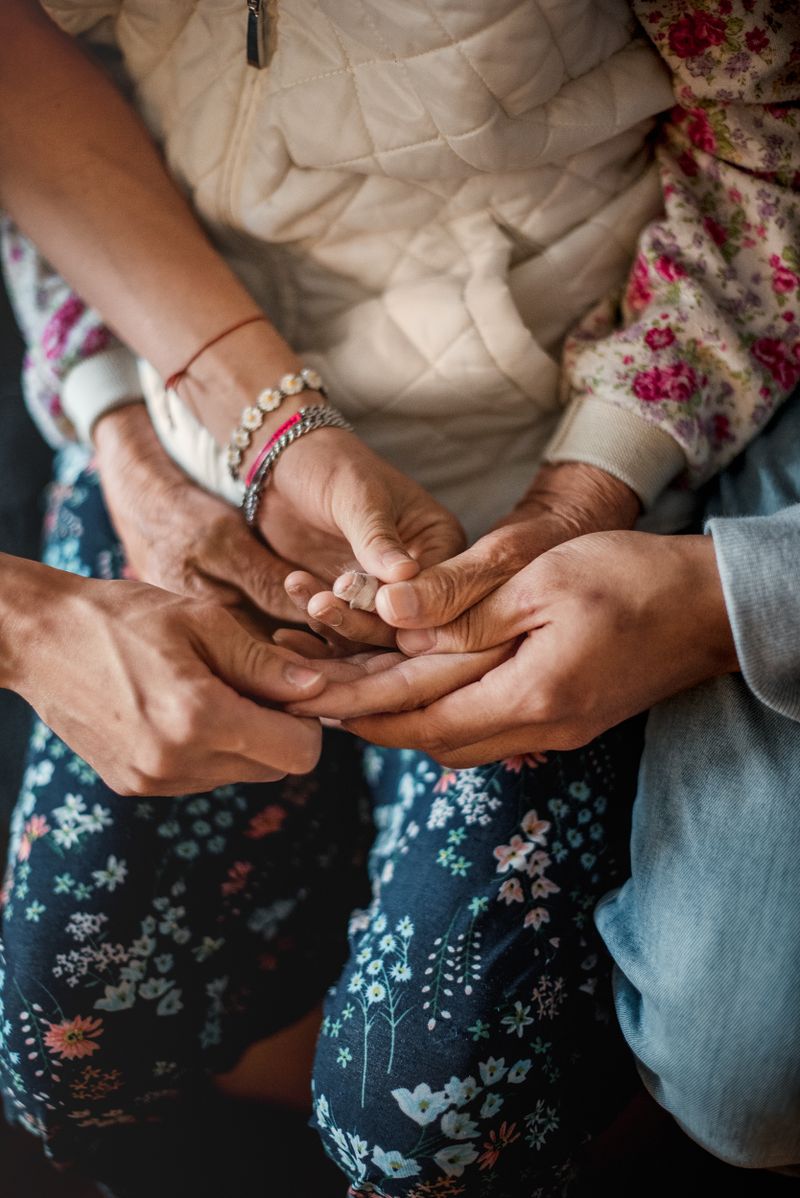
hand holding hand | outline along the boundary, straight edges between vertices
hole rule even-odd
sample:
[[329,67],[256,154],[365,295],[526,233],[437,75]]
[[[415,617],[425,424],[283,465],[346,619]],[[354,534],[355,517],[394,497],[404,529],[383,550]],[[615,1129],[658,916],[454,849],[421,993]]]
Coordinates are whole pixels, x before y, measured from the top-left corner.
[[1,684],[21,693],[58,735],[91,764],[117,794],[162,795],[202,792],[232,782],[272,781],[288,773],[303,773],[313,768],[320,752],[321,734],[318,722],[293,717],[262,704],[287,702],[317,692],[325,685],[315,663],[249,635],[229,611],[219,604],[183,598],[138,582],[86,580],[36,563],[3,560],[8,589],[4,596]]
[[[346,718],[345,727],[366,739],[388,746],[420,748],[452,768],[484,763],[518,753],[578,747],[628,717],[673,694],[738,667],[711,539],[698,536],[662,537],[632,531],[585,535],[544,553],[505,584],[445,628],[436,629],[426,654],[412,661],[393,662],[376,683],[372,675],[349,685],[350,697],[334,684],[320,699],[294,709],[347,715],[347,701],[355,718]],[[446,654],[455,654],[460,664],[466,647],[479,653],[500,642],[509,642],[498,663],[460,689],[406,714],[362,714],[372,698],[383,713],[407,711],[410,686],[423,677],[421,663],[428,660],[427,686]]]
[[[567,540],[593,531],[631,527],[639,513],[639,500],[627,486],[598,468],[578,463],[542,467],[528,492],[509,516],[467,550],[447,560],[438,559],[414,578],[391,579],[377,591],[376,610],[388,627],[401,630],[396,643],[405,651],[415,651],[426,643],[418,634],[404,631],[444,626],[496,589],[543,552]],[[355,634],[364,630],[364,619],[357,613],[350,613],[346,604],[329,595],[317,596],[308,603],[308,612],[323,624],[329,624],[332,617],[338,619],[337,631],[354,639],[369,639]],[[395,639],[384,631],[383,638],[375,643],[393,644]],[[333,585],[337,592],[345,578]]]
[[[394,644],[394,631],[368,611],[355,610],[329,590],[320,587],[319,578],[329,582],[346,571],[361,570],[387,584],[414,577],[422,569],[447,558],[464,547],[464,534],[457,520],[419,485],[376,455],[353,434],[334,429],[321,429],[299,440],[279,458],[262,503],[259,526],[270,546],[284,558],[305,564],[313,573],[301,570],[287,577],[287,590],[304,617],[309,616],[313,625],[334,633],[337,639],[383,645]],[[322,555],[315,549],[314,536],[327,538],[326,551]]]

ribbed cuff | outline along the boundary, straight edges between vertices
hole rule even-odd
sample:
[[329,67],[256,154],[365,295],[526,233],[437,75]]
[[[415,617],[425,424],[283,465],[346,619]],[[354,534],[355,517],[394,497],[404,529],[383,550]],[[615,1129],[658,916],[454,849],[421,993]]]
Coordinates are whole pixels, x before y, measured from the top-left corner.
[[652,505],[664,489],[686,466],[685,457],[678,443],[661,429],[648,423],[634,412],[594,398],[575,400],[570,406],[545,451],[544,460],[548,462],[578,461],[596,466],[627,484],[639,497],[645,510]]
[[74,427],[78,438],[85,443],[91,443],[92,429],[99,418],[110,410],[142,397],[136,360],[133,354],[123,346],[115,346],[80,362],[66,376],[61,394],[62,408]]

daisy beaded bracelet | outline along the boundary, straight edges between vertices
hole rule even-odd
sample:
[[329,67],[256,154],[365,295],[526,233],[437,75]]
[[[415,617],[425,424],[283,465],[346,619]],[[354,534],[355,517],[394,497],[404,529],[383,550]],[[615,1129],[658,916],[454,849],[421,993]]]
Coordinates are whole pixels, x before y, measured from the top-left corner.
[[250,447],[254,433],[261,428],[267,415],[277,409],[285,399],[308,390],[326,394],[321,378],[317,371],[306,367],[295,373],[288,373],[281,378],[277,386],[263,390],[253,404],[243,410],[239,424],[232,433],[227,449],[226,460],[230,475],[236,481],[239,477],[239,471],[245,451]]

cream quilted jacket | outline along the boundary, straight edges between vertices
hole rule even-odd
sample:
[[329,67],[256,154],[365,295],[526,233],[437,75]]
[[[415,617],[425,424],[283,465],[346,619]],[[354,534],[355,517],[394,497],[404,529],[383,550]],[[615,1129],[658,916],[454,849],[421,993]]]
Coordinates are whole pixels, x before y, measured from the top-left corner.
[[[668,73],[650,43],[638,36],[625,0],[280,0],[250,23],[269,21],[259,66],[248,65],[248,12],[263,6],[237,0],[47,0],[46,8],[67,31],[114,41],[121,50],[141,111],[224,253],[289,342],[323,373],[334,401],[374,448],[416,477],[478,533],[512,504],[528,483],[563,410],[557,357],[565,334],[587,308],[625,276],[640,229],[659,210],[660,193],[645,143],[655,115],[673,102]],[[628,411],[588,398],[558,435],[560,456],[580,456],[623,438],[639,473],[629,480],[648,501],[681,466],[682,452],[667,434]],[[93,405],[129,371],[118,350],[75,368],[64,403]],[[184,441],[172,450],[195,474],[216,469],[196,427],[182,421]],[[150,379],[155,412],[164,396]]]

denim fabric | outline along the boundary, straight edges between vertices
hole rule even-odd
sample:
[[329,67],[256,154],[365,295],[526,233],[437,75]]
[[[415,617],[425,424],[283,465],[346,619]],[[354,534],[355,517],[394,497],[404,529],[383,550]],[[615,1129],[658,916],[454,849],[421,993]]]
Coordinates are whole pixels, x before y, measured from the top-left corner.
[[[616,1008],[623,1034],[637,1057],[643,1079],[651,1093],[702,1146],[735,1165],[790,1168],[800,1162],[800,914],[800,726],[752,693],[746,673],[718,679],[659,705],[649,717],[633,823],[631,880],[600,903],[595,921],[615,963]],[[800,499],[800,397],[795,397],[756,444],[722,477],[707,507],[739,649],[758,680],[780,672],[781,644],[796,664],[800,631],[800,537],[790,507]],[[764,602],[758,622],[755,596],[776,597]],[[782,529],[782,537],[765,535],[767,530]]]

